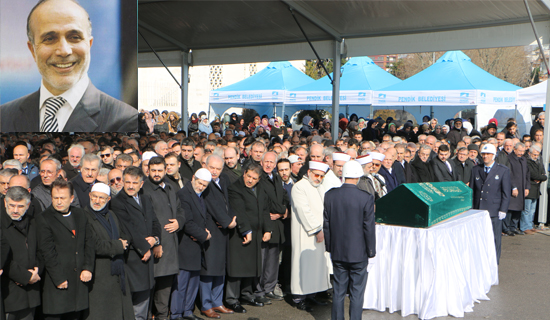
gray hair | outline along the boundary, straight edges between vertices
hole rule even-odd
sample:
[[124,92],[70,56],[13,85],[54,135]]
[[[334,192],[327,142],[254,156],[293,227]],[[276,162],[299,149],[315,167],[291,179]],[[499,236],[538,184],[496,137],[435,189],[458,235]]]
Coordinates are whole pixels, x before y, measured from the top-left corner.
[[3,167],[9,166],[13,166],[18,170],[22,170],[22,165],[18,160],[14,159],[10,159],[3,162]]
[[419,149],[419,151],[422,150],[428,150],[432,151],[432,149],[429,145],[423,144],[422,144]]
[[83,156],[81,160],[81,165],[83,165],[85,161],[86,162],[90,163],[98,161],[97,162],[97,168],[100,169],[102,161],[98,155],[92,153],[88,153]]
[[56,171],[57,171],[61,170],[62,166],[60,161],[55,158],[51,156],[48,156],[46,159],[41,162],[41,164],[45,162],[46,161],[53,161],[55,163],[56,167]]
[[525,144],[521,142],[518,142],[514,147],[514,149],[517,149],[521,147],[525,148]]
[[74,148],[79,149],[81,151],[82,157],[85,153],[85,150],[83,146],[79,144],[73,144],[68,150],[69,155]]
[[269,152],[265,152],[262,156],[261,161],[263,162],[266,156],[266,155],[271,154],[275,155],[275,160],[276,158],[275,162],[278,161],[279,157],[278,157],[277,153],[276,153],[272,151],[267,151]]
[[26,204],[30,203],[31,197],[31,196],[28,190],[24,188],[19,186],[15,186],[8,189],[6,196],[6,198],[8,198],[12,200],[17,202],[20,201],[25,200]]
[[540,117],[545,115],[545,114],[544,110],[543,112],[540,112],[537,116],[539,119]]
[[111,169],[105,168],[101,168],[99,171],[98,176],[105,176],[109,174],[110,170]]
[[16,169],[2,169],[4,170],[0,170],[0,176],[7,177],[11,178],[13,176],[18,175],[18,170]]
[[533,145],[529,148],[529,152],[532,153],[534,151],[536,151],[540,153],[541,152],[541,148],[537,145]]
[[332,154],[338,150],[334,147],[327,147],[326,149],[325,147],[324,154],[325,158],[327,157],[332,158]]
[[224,159],[220,156],[216,154],[212,154],[208,156],[206,160],[206,165],[208,165],[211,160],[212,159],[216,159],[220,161],[220,163],[221,161],[223,166],[224,162]]

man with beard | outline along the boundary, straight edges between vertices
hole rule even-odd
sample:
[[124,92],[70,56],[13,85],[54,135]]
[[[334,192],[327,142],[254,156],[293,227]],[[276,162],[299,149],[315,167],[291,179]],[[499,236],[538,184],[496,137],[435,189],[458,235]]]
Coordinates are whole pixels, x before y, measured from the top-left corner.
[[89,320],[99,320],[113,318],[131,320],[135,319],[130,292],[124,268],[124,254],[128,247],[127,236],[123,233],[117,216],[109,209],[110,193],[110,187],[103,183],[95,183],[89,194],[90,201],[86,207],[85,212],[95,244],[95,276],[90,283],[89,300],[89,307],[85,318]]
[[375,198],[380,198],[387,194],[387,190],[385,178],[379,174],[379,171],[382,166],[382,162],[385,158],[384,154],[376,152],[372,152],[368,154],[372,159],[371,173],[368,177],[371,181],[373,186],[376,193]]
[[80,168],[81,160],[85,153],[84,147],[80,144],[74,144],[68,149],[69,161],[62,168],[66,173],[69,180],[77,176],[80,172]]
[[237,228],[229,230],[227,281],[225,293],[226,304],[235,312],[242,313],[247,312],[240,304],[239,300],[248,305],[261,307],[265,305],[255,300],[254,290],[257,286],[262,271],[261,258],[261,243],[269,241],[271,237],[269,209],[269,198],[259,181],[262,173],[262,167],[253,162],[245,167],[243,176],[228,188],[229,202],[231,207],[237,218]]
[[84,310],[88,308],[88,294],[89,288],[87,284],[91,279],[94,266],[94,245],[91,233],[87,231],[89,226],[83,209],[70,206],[74,196],[72,184],[62,179],[57,179],[52,184],[51,189],[52,205],[36,218],[38,239],[38,249],[45,266],[43,276],[42,303],[42,310],[46,319],[80,319]]
[[206,207],[202,195],[211,180],[211,173],[206,169],[202,168],[196,171],[191,181],[186,184],[182,189],[178,191],[178,197],[185,213],[185,225],[183,228],[183,234],[179,237],[180,241],[178,255],[179,265],[179,269],[172,294],[171,301],[171,319],[202,320],[193,314],[195,301],[199,287],[199,281],[201,266],[204,262],[204,249],[211,237],[210,229],[208,231]]
[[2,204],[5,209],[6,214],[2,213],[2,237],[8,242],[11,255],[9,263],[4,269],[1,279],[1,285],[4,292],[3,297],[7,319],[28,320],[34,320],[35,308],[40,305],[40,289],[39,262],[37,254],[37,245],[36,224],[32,215],[28,211],[31,199],[30,193],[24,187],[11,187],[8,191]]
[[108,177],[110,189],[112,196],[115,196],[122,190],[123,186],[122,171],[119,169],[113,169],[109,171]]
[[[286,159],[279,159],[277,163],[277,172],[281,178],[283,187],[289,199],[287,206],[287,217],[282,220],[284,229],[284,241],[281,248],[282,252],[282,259],[279,274],[280,282],[284,292],[290,292],[291,257],[291,224],[289,212],[291,211],[291,191],[295,182],[291,178],[290,160]],[[279,293],[279,288],[277,287],[276,293]]]
[[174,276],[178,274],[179,270],[179,265],[177,257],[178,249],[178,240],[176,232],[185,224],[184,213],[181,206],[180,201],[176,195],[176,191],[171,184],[165,182],[166,168],[165,160],[161,157],[156,156],[149,160],[149,176],[143,186],[143,192],[151,197],[154,212],[161,226],[164,226],[161,233],[162,245],[158,245],[153,248],[153,254],[155,262],[154,272],[155,276],[155,288],[153,294],[154,310],[156,308],[155,319],[168,320],[170,294]]
[[454,162],[448,160],[450,156],[449,146],[442,144],[438,149],[437,156],[430,161],[435,178],[434,182],[460,181],[461,179],[454,165]]
[[432,151],[431,147],[425,144],[420,146],[417,156],[411,161],[411,165],[414,169],[416,174],[416,179],[418,183],[425,182],[434,182],[434,176],[432,167],[429,161],[430,155]]
[[350,298],[349,315],[351,320],[360,320],[362,315],[367,276],[368,259],[374,257],[376,253],[376,243],[374,205],[374,197],[357,188],[356,184],[363,175],[363,170],[360,164],[355,161],[351,161],[345,164],[343,171],[344,183],[341,188],[334,188],[326,193],[324,201],[324,220],[323,229],[325,240],[326,251],[330,253],[334,272],[334,292],[332,310],[332,319],[344,319],[344,302],[349,287]]
[[[285,242],[284,233],[284,226],[282,220],[286,218],[288,214],[287,207],[289,201],[287,193],[283,187],[281,177],[274,171],[277,161],[277,154],[273,152],[266,152],[262,157],[261,163],[263,170],[260,180],[262,187],[266,192],[270,199],[270,218],[272,234],[269,242],[262,243],[262,265],[263,269],[258,286],[255,293],[257,301],[267,304],[271,303],[269,299],[282,300],[283,296],[275,293],[274,291],[277,285],[279,269],[279,261],[280,245]],[[322,145],[321,147],[321,158],[322,160]]]
[[315,303],[314,297],[316,293],[325,291],[331,288],[329,262],[325,253],[323,229],[323,203],[325,191],[322,186],[322,182],[329,168],[326,163],[315,161],[310,161],[307,175],[293,186],[291,194],[292,200],[291,220],[292,254],[291,289],[293,296],[293,301],[298,309],[308,311],[312,309],[306,304],[306,298],[310,298]]
[[363,155],[358,157],[356,161],[362,166],[363,172],[363,176],[360,177],[357,186],[360,189],[369,193],[374,197],[378,197],[374,187],[373,181],[369,178],[371,175],[371,170],[373,166],[372,161],[372,157],[367,155]]
[[192,139],[187,138],[182,141],[181,147],[181,152],[180,157],[181,165],[179,170],[180,176],[190,180],[196,171],[201,167],[200,163],[194,156],[195,143]]
[[180,176],[179,170],[181,165],[181,162],[176,154],[170,151],[164,158],[166,165],[166,177],[165,182],[171,184],[173,188],[176,192],[182,188],[188,181],[188,180]]
[[123,173],[124,189],[111,201],[111,209],[118,217],[128,237],[130,247],[126,263],[126,273],[131,293],[134,312],[136,320],[147,320],[150,296],[154,285],[154,260],[151,256],[153,247],[160,245],[161,227],[154,211],[151,196],[140,191],[145,183],[142,169],[132,166],[125,169]]
[[[51,186],[54,181],[60,176],[61,172],[61,163],[57,159],[48,157],[40,163],[40,173],[41,183],[34,187],[33,187],[31,192],[41,205],[42,210],[44,210],[52,204],[51,199]],[[73,196],[73,201],[72,205],[76,207],[80,207],[80,203],[77,195]]]
[[242,177],[242,168],[239,162],[239,158],[238,149],[235,147],[229,147],[224,150],[224,156],[225,164],[223,169],[223,173],[227,175],[231,183],[233,183],[238,180],[241,175]]
[[461,118],[456,118],[454,121],[454,125],[453,127],[447,135],[446,137],[450,144],[450,152],[452,153],[456,149],[458,142],[463,140],[463,137],[468,135],[467,129],[463,128],[463,122]]
[[84,207],[89,201],[89,193],[93,184],[95,183],[101,167],[101,159],[96,155],[92,153],[88,153],[83,156],[81,162],[81,170],[80,174],[73,178],[71,181],[74,187],[75,192],[80,202]]
[[224,161],[220,156],[213,154],[208,157],[206,161],[206,169],[211,173],[211,180],[208,187],[203,194],[207,211],[206,228],[210,231],[211,235],[208,246],[204,246],[204,260],[205,264],[201,267],[200,280],[201,313],[210,318],[217,318],[221,317],[216,313],[234,313],[223,305],[223,298],[224,278],[226,271],[226,265],[228,236],[228,231],[236,227],[236,216],[231,209],[229,202],[228,188],[231,182],[229,178],[222,171],[224,167]]
[[342,179],[341,181],[343,167],[346,162],[350,161],[351,157],[343,152],[334,152],[332,155],[333,164],[333,168],[326,173],[325,177],[322,182],[322,185],[325,191],[325,192],[333,188],[340,187],[342,184]]
[[525,234],[519,228],[519,221],[521,216],[521,212],[524,209],[525,199],[529,193],[531,187],[530,180],[530,175],[526,160],[524,156],[525,150],[525,145],[520,142],[514,146],[513,151],[509,155],[510,172],[511,190],[511,196],[506,217],[504,224],[503,232],[509,235],[511,233],[521,235]]

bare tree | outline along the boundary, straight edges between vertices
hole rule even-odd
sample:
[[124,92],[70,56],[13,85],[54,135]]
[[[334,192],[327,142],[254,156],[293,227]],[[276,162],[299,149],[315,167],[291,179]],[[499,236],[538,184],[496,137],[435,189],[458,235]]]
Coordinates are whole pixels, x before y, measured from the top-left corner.
[[[506,47],[502,48],[477,49],[469,50],[462,51],[470,57],[473,63],[493,75],[507,82],[523,87],[528,86],[531,73],[531,66],[524,47]],[[419,53],[409,54],[397,62],[391,72],[392,74],[401,79],[405,79],[416,74],[430,66],[446,52],[428,52],[426,53]]]

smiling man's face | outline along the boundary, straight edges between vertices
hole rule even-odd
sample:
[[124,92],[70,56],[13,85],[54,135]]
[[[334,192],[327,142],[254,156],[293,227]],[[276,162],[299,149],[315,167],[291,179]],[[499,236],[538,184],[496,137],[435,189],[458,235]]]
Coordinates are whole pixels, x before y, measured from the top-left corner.
[[87,72],[90,61],[90,51],[93,41],[88,15],[80,6],[70,0],[50,0],[41,5],[32,13],[29,26],[33,41],[28,41],[28,47],[32,54],[43,80],[44,85],[53,95],[59,95],[73,87]]

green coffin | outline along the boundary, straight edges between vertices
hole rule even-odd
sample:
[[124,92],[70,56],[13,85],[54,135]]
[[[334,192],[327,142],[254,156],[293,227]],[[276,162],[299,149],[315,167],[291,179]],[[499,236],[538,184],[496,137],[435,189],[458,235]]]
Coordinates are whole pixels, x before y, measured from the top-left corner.
[[376,222],[380,223],[424,228],[434,225],[472,208],[472,190],[467,185],[460,181],[454,182],[415,183],[405,184],[401,185],[385,196],[376,201]]

